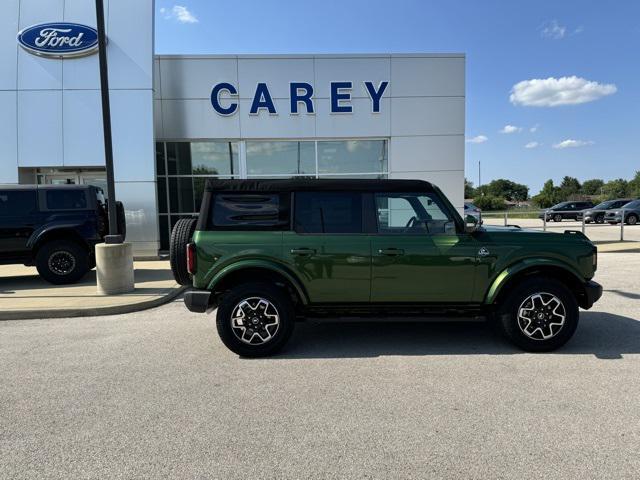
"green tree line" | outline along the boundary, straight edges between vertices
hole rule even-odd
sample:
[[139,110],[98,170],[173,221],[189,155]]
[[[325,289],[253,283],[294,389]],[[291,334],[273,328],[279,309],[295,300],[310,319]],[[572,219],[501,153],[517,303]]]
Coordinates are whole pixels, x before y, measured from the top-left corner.
[[576,177],[565,176],[557,187],[551,179],[547,180],[539,193],[533,197],[529,198],[529,188],[525,185],[503,179],[494,180],[487,184],[474,188],[473,184],[465,178],[465,198],[472,198],[475,205],[484,210],[500,210],[506,208],[506,202],[519,202],[530,200],[539,208],[547,208],[563,201],[587,199],[597,202],[617,198],[640,198],[640,171],[637,171],[631,180],[619,179],[611,180],[606,182],[601,179],[591,179],[580,183]]

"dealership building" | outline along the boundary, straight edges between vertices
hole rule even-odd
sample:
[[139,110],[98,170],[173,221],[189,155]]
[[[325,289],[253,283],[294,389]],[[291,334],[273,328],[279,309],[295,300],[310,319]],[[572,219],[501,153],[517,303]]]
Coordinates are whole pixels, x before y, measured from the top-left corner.
[[[104,0],[112,125],[116,195],[125,205],[129,239],[137,255],[154,255],[167,248],[171,225],[179,218],[197,213],[205,178],[264,178],[303,177],[403,178],[424,179],[439,185],[457,208],[463,207],[465,103],[465,58],[463,54],[217,55],[154,55],[154,0]],[[98,59],[96,49],[87,44],[96,25],[94,1],[85,0],[3,0],[0,33],[0,183],[78,183],[106,185]]]

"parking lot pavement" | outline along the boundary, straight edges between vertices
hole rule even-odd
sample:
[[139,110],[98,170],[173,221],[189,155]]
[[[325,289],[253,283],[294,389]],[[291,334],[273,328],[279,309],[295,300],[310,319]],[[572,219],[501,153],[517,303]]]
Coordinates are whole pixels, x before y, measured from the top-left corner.
[[[594,242],[615,242],[620,240],[620,225],[598,224],[585,224],[585,235]],[[547,222],[547,231],[556,232],[561,233],[566,230],[581,230],[582,226],[581,222],[566,220],[561,222]],[[517,225],[523,228],[543,229],[543,221],[539,219],[508,218],[507,223]],[[628,225],[624,225],[624,237],[625,241],[640,242],[640,224],[632,226]],[[501,226],[504,225],[504,217],[497,218],[483,217],[484,224]]]
[[0,477],[5,478],[211,478],[228,479],[381,478],[526,478],[581,479],[585,478],[638,479],[640,472],[640,254],[602,254],[597,278],[605,287],[603,300],[583,315],[576,336],[563,350],[548,354],[524,354],[494,336],[483,323],[302,323],[281,356],[256,360],[241,359],[224,348],[216,336],[213,316],[190,314],[179,301],[153,310],[121,316],[0,322]]

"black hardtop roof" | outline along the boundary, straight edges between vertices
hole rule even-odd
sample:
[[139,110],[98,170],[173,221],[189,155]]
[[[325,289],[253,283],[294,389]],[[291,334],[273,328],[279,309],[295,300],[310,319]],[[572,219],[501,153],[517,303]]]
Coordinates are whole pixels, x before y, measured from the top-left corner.
[[39,189],[46,190],[69,189],[79,189],[100,188],[92,185],[82,184],[0,184],[0,189],[5,190],[22,190]]
[[223,191],[230,192],[260,192],[321,191],[366,191],[389,192],[417,192],[432,191],[433,187],[431,183],[422,180],[388,179],[328,179],[294,178],[292,179],[272,179],[250,180],[228,179],[208,179],[206,186],[206,191],[213,192]]

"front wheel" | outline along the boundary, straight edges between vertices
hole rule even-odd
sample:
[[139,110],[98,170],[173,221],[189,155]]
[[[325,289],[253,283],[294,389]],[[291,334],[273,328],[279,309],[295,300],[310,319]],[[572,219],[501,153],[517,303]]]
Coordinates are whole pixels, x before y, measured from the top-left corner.
[[216,322],[218,333],[223,343],[233,352],[244,357],[259,357],[272,355],[282,348],[289,339],[293,331],[295,314],[292,302],[285,290],[266,283],[249,283],[235,287],[222,296],[218,306]]
[[604,214],[600,214],[596,216],[595,222],[598,224],[603,224],[604,222]]
[[627,216],[626,223],[629,225],[636,225],[638,222],[638,217],[634,214],[630,214]]
[[44,244],[38,250],[36,257],[36,265],[39,275],[51,284],[68,284],[78,282],[89,270],[89,252],[80,245],[74,242],[62,240],[55,240]]
[[561,214],[555,214],[553,218],[554,222],[561,222],[563,218]]
[[579,311],[577,303],[573,294],[566,286],[554,279],[542,277],[533,277],[523,281],[509,292],[509,296],[498,312],[498,325],[503,334],[514,344],[527,351],[538,352],[555,350],[565,344],[573,335],[578,325]]

